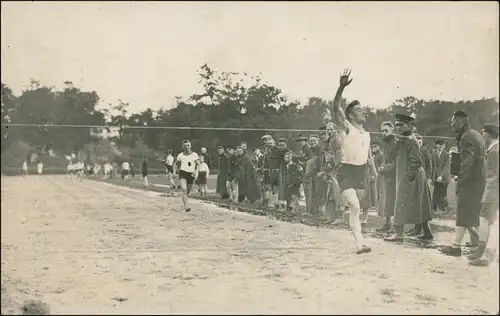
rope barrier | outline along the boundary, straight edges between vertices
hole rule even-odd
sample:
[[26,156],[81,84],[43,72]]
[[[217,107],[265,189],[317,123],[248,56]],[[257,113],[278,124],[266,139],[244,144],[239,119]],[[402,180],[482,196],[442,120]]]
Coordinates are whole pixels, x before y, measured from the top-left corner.
[[[270,129],[262,128],[242,128],[220,127],[201,127],[179,126],[122,126],[121,129],[154,129],[177,130],[203,130],[210,131],[208,130],[219,131],[249,131],[272,132],[311,132],[317,133],[318,129],[278,129],[268,128]],[[76,128],[120,128],[120,126],[104,125],[95,125],[73,124],[42,124],[20,123],[3,123],[2,127],[58,127],[65,128],[63,127]],[[421,135],[424,138],[436,138],[454,140],[454,137]],[[381,135],[381,133],[379,132],[368,131],[372,134]]]

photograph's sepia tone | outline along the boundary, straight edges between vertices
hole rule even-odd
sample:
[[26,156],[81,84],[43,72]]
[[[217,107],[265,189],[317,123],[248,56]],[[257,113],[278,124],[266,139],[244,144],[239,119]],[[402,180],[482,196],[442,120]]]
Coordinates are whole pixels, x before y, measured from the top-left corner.
[[491,315],[499,313],[499,2],[148,2],[39,2],[1,1],[1,314],[47,315],[68,314],[198,314]]

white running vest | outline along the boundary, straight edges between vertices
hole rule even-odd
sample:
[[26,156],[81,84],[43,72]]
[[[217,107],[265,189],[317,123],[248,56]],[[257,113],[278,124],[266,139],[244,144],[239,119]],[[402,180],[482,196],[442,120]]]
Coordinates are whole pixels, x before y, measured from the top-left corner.
[[355,127],[348,121],[346,119],[346,126],[349,130],[349,132],[344,131],[342,136],[342,163],[360,166],[366,164],[368,160],[368,156],[370,148],[370,141],[371,143],[370,133],[366,131],[362,131]]

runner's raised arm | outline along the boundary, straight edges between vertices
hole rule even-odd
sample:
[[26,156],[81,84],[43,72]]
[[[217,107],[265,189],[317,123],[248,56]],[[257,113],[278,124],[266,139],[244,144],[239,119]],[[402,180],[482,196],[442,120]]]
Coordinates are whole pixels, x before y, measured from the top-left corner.
[[346,129],[346,125],[345,121],[346,119],[344,111],[341,106],[342,96],[343,91],[345,87],[349,85],[353,80],[348,78],[352,70],[345,69],[343,73],[340,78],[339,86],[336,93],[333,104],[332,111],[332,118],[340,129],[344,130]]

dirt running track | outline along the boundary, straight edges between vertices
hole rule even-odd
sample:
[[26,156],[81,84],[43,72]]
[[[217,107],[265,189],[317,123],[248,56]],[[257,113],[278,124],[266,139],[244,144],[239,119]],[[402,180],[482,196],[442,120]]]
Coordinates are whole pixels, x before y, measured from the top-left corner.
[[179,198],[158,197],[156,193],[141,192],[92,181],[71,180],[63,176],[42,176],[38,177],[2,177],[1,231],[2,237],[2,314],[16,309],[24,299],[39,299],[49,304],[53,314],[109,313],[145,314],[160,313],[282,313],[415,314],[484,314],[498,311],[498,265],[482,268],[469,267],[465,258],[451,258],[437,254],[436,250],[426,250],[389,244],[379,240],[369,240],[374,252],[360,257],[354,254],[352,237],[346,232],[317,228],[233,212],[194,201],[192,213],[181,212]]

